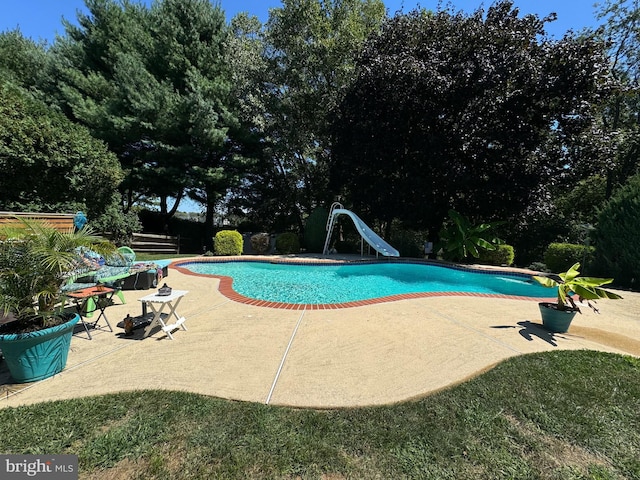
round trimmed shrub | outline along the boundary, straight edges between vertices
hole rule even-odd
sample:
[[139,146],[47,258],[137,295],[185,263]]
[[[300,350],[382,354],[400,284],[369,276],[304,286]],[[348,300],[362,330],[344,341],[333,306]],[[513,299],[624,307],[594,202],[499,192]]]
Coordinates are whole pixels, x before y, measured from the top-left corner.
[[491,250],[481,249],[479,252],[479,263],[490,265],[501,266],[505,265],[510,267],[513,263],[515,255],[513,246],[505,244],[499,244],[495,250]]
[[276,237],[276,250],[281,254],[294,254],[300,252],[300,242],[298,236],[294,233],[290,232],[286,232],[281,234]]
[[269,250],[270,246],[270,235],[267,233],[258,233],[251,236],[250,240],[253,251],[259,254],[265,254]]
[[241,234],[235,230],[221,230],[214,236],[214,254],[219,255],[228,256],[241,255],[243,250],[243,239]]

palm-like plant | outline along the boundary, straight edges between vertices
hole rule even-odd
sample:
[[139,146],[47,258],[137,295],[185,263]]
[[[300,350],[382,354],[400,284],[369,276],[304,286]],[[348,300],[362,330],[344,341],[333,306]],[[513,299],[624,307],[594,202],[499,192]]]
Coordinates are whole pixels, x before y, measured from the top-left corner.
[[102,254],[113,254],[116,250],[115,246],[86,227],[77,232],[61,232],[45,222],[21,219],[18,223],[0,228],[0,316],[13,316],[17,320],[5,326],[4,332],[23,331],[30,329],[40,329],[59,323],[61,294],[61,287],[66,283],[73,272],[85,269],[84,258],[79,252],[83,249],[89,249]]
[[598,313],[598,310],[592,300],[602,299],[606,298],[611,299],[622,299],[620,295],[601,288],[602,285],[609,284],[614,280],[610,278],[580,277],[579,274],[580,263],[576,263],[566,272],[558,274],[555,278],[544,276],[533,276],[534,279],[544,286],[551,288],[558,287],[556,309],[568,311],[580,312],[579,308],[572,297],[572,292],[578,296],[580,301],[586,300],[588,305],[594,312]]
[[502,222],[484,223],[477,225],[472,225],[469,220],[457,212],[452,209],[448,211],[451,222],[442,229],[439,234],[440,242],[436,247],[436,251],[442,249],[444,258],[448,260],[457,261],[464,259],[470,256],[478,258],[481,250],[495,250],[497,245],[502,241],[487,235],[487,232]]

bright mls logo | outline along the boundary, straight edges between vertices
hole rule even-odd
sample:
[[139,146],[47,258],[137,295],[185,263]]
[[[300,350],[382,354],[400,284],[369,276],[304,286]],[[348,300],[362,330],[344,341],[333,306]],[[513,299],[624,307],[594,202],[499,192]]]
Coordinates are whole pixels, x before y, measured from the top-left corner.
[[0,479],[6,480],[29,479],[68,480],[78,480],[78,457],[75,455],[0,455]]

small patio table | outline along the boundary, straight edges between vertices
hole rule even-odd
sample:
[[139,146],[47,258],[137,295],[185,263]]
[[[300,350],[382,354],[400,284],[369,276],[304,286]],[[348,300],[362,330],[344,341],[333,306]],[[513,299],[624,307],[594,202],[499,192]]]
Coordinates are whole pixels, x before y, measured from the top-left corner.
[[[106,316],[105,310],[111,303],[111,299],[117,290],[112,288],[101,286],[94,286],[66,293],[66,296],[73,299],[77,312],[84,327],[89,339],[93,339],[89,330],[89,324],[92,328],[96,329],[101,318],[105,318],[104,319],[110,332],[114,332]],[[85,317],[89,316],[97,311],[101,312],[93,323],[85,321]]]
[[[180,290],[172,290],[171,294],[167,295],[159,295],[156,293],[143,297],[139,299],[143,306],[143,313],[146,313],[147,306],[152,310],[154,317],[144,331],[143,338],[149,336],[153,328],[159,325],[169,338],[173,340],[171,332],[179,327],[186,331],[187,329],[184,324],[186,320],[184,316],[178,316],[176,310],[181,300],[189,291]],[[172,316],[176,319],[175,323],[167,324]],[[166,306],[169,310],[167,314],[163,313]]]

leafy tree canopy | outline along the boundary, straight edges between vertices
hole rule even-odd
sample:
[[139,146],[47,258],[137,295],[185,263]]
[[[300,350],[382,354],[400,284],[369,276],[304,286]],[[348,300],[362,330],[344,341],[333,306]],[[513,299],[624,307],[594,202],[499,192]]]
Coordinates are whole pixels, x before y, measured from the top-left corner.
[[[257,122],[263,134],[265,154],[250,174],[242,190],[238,192],[240,206],[254,211],[257,219],[269,217],[278,228],[287,228],[294,223],[302,231],[303,220],[316,206],[330,200],[327,190],[328,160],[331,146],[327,125],[332,113],[355,74],[355,60],[368,36],[378,30],[386,15],[382,0],[283,0],[281,8],[272,8],[267,24],[259,31],[254,30],[262,44],[261,48],[246,35],[251,29],[244,28],[245,50],[246,59],[261,67],[259,72],[253,70],[253,85],[259,85],[259,96],[264,107],[263,121]],[[260,50],[260,61],[255,62],[257,50]]]
[[602,105],[601,118],[603,130],[611,137],[610,143],[612,150],[605,170],[597,173],[606,174],[607,185],[606,196],[609,197],[632,176],[640,170],[640,127],[638,121],[640,109],[640,6],[636,0],[606,0],[598,4],[598,18],[605,21],[604,25],[595,32],[606,42],[609,48],[610,68],[611,76],[616,80],[616,87],[607,102]]
[[545,36],[544,23],[552,18],[541,19],[534,15],[519,16],[511,1],[503,1],[469,15],[442,10],[435,13],[419,10],[392,18],[384,25],[381,34],[370,38],[359,61],[357,77],[340,106],[333,128],[335,140],[332,159],[332,183],[336,190],[347,195],[355,208],[387,223],[396,218],[417,226],[429,228],[431,236],[438,231],[449,209],[453,208],[474,221],[506,220],[518,216],[540,198],[541,187],[551,179],[561,179],[581,158],[568,157],[572,148],[555,149],[562,155],[546,155],[550,138],[565,146],[591,125],[591,105],[597,100],[605,81],[606,61],[602,45],[593,39],[568,36],[559,41],[551,41]]
[[7,81],[0,83],[0,192],[0,210],[21,211],[60,211],[73,212],[79,208],[88,213],[90,220],[99,217],[112,202],[123,174],[116,157],[109,151],[104,143],[92,137],[85,128],[69,121],[65,116],[32,97],[29,93]]
[[31,89],[41,82],[42,76],[47,67],[48,59],[44,44],[38,44],[29,39],[24,37],[18,29],[12,31],[0,32],[0,70],[6,77],[10,77],[13,82],[27,89]]

